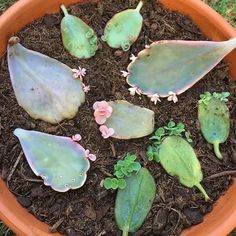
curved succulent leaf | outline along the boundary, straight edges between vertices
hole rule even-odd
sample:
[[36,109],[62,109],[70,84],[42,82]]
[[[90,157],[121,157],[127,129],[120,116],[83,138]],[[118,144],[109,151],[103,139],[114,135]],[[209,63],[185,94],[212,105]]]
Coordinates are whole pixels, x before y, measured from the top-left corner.
[[64,46],[68,51],[70,54],[78,58],[82,59],[86,59],[90,58],[94,56],[98,48],[97,43],[97,37],[94,32],[92,28],[90,28],[87,24],[77,17],[68,14],[68,13],[64,5],[62,5],[61,8],[63,11],[65,16],[64,17],[61,22],[61,30],[62,38]]
[[140,1],[136,9],[129,9],[121,12],[113,16],[112,18],[107,24],[105,28],[104,35],[102,39],[107,42],[108,45],[113,48],[121,48],[125,51],[128,51],[131,45],[136,41],[138,37],[142,27],[143,19],[140,13],[140,11],[143,5],[143,1]]
[[9,40],[8,53],[8,64],[11,80],[18,103],[24,108],[29,115],[35,119],[40,119],[50,123],[57,123],[65,119],[73,118],[76,114],[80,105],[84,102],[85,98],[81,81],[74,79],[72,71],[69,67],[62,63],[45,55],[27,49],[17,42],[17,38],[12,38]]
[[167,172],[169,174],[173,176],[178,176],[180,183],[187,187],[191,188],[191,187],[195,186],[202,192],[207,202],[209,198],[206,192],[203,188],[200,183],[203,177],[200,164],[193,149],[189,143],[182,138],[178,136],[171,136],[164,139],[159,148],[159,155],[158,153],[160,163]]
[[229,110],[224,101],[212,96],[207,100],[201,100],[204,102],[199,102],[198,109],[198,117],[200,124],[200,128],[203,135],[206,140],[214,146],[214,151],[216,155],[219,159],[222,159],[223,157],[219,149],[219,144],[225,142],[227,139],[229,135],[230,127],[230,117]]
[[236,38],[223,42],[197,41],[161,41],[155,42],[149,47],[138,54],[137,59],[128,66],[128,72],[127,83],[136,88],[139,88],[143,94],[150,95],[158,95],[161,97],[166,97],[170,96],[170,93],[178,95],[190,88],[213,68],[230,52],[236,47]]
[[117,194],[115,206],[115,216],[116,222],[120,230],[122,230],[124,236],[128,236],[128,231],[133,233],[137,231],[143,223],[147,215],[151,208],[153,201],[155,197],[156,189],[156,185],[154,179],[148,170],[142,167],[139,172],[125,179],[126,181],[126,185],[125,189],[119,189]]
[[88,159],[86,157],[85,150],[82,146],[75,142],[70,138],[58,136],[51,135],[35,131],[29,131],[17,128],[14,133],[20,141],[23,150],[27,160],[31,168],[36,175],[42,177],[45,185],[50,186],[55,190],[59,192],[65,192],[71,189],[75,189],[79,188],[83,186],[86,180],[87,176],[87,172],[90,166]]
[[146,136],[152,133],[154,129],[154,112],[146,108],[139,107],[125,101],[114,101],[109,103],[113,110],[111,116],[106,120],[105,125],[110,128],[114,128],[114,133],[112,137],[120,139],[127,139],[138,138]]

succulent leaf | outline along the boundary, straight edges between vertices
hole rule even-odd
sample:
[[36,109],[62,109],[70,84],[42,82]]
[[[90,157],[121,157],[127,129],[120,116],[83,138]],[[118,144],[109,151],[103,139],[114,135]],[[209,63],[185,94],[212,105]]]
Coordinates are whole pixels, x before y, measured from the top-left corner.
[[200,164],[193,149],[190,144],[181,137],[177,136],[171,136],[164,139],[160,146],[158,151],[159,153],[159,160],[164,169],[168,172],[167,173],[173,176],[178,176],[180,183],[187,187],[192,188],[190,187],[196,186],[204,195],[206,202],[209,198],[206,192],[203,188],[200,183],[203,177]]
[[102,39],[107,42],[108,45],[113,48],[121,48],[125,51],[129,50],[131,45],[136,41],[138,37],[142,27],[143,19],[140,13],[140,11],[143,5],[143,1],[140,1],[136,9],[129,9],[116,14],[112,18],[107,24],[105,28],[104,35]]
[[136,60],[130,63],[128,67],[127,78],[127,83],[134,88],[138,88],[142,93],[147,95],[156,103],[153,96],[168,97],[169,101],[177,102],[178,100],[176,96],[182,93],[191,87],[213,68],[229,53],[236,47],[236,38],[223,42],[199,41],[156,41],[147,48],[139,53]]
[[61,22],[61,30],[62,38],[64,46],[68,51],[71,55],[81,59],[86,59],[90,58],[94,56],[98,48],[97,43],[97,37],[94,32],[92,28],[91,28],[84,22],[79,18],[71,15],[69,14],[68,13],[64,5],[61,5],[61,8],[65,16],[64,17]]
[[134,105],[125,101],[119,101],[109,102],[109,104],[112,108],[112,112],[110,117],[106,119],[105,125],[110,128],[114,129],[114,133],[111,137],[122,139],[127,139],[138,138],[146,136],[153,132],[154,128],[154,112],[146,108],[142,108]]
[[133,174],[129,177],[125,179],[126,181],[126,189],[119,189],[117,194],[115,206],[115,216],[116,222],[119,228],[119,229],[123,231],[123,236],[128,236],[128,233],[131,232],[133,233],[137,231],[143,223],[145,219],[151,208],[153,201],[155,197],[156,189],[156,185],[154,179],[148,170],[142,167],[138,173],[139,174]]
[[213,93],[213,96],[208,92],[200,96],[201,100],[199,101],[198,108],[198,117],[200,124],[200,128],[202,133],[204,137],[209,143],[213,144],[214,148],[215,155],[220,159],[224,158],[223,157],[219,149],[219,144],[224,143],[227,139],[229,135],[230,127],[230,117],[229,110],[225,103],[229,100],[227,98],[229,95],[229,93]]
[[75,189],[79,188],[83,186],[86,180],[87,174],[88,169],[90,168],[90,164],[86,156],[85,150],[82,146],[75,142],[70,138],[58,136],[51,135],[44,133],[33,131],[29,131],[21,129],[16,129],[14,133],[20,141],[23,150],[27,160],[31,168],[36,175],[42,177],[45,185],[50,186],[56,191],[61,192],[65,192],[71,189]]
[[83,91],[81,81],[74,79],[72,70],[67,66],[58,61],[47,56],[31,50],[29,50],[24,47],[18,42],[18,38],[14,37],[9,40],[8,51],[8,64],[11,80],[17,100],[20,106],[24,108],[29,115],[35,119],[40,119],[50,123],[58,123],[64,119],[68,119],[72,118],[76,115],[78,108],[85,100],[85,95]]

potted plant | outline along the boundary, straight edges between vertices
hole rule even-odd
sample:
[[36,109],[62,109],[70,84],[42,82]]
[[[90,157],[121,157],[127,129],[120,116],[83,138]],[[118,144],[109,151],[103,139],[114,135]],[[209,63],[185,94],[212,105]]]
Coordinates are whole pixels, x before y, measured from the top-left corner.
[[[0,48],[0,56],[5,53],[8,40],[11,36],[27,24],[47,13],[51,13],[58,12],[61,1],[53,0],[46,3],[42,0],[20,0],[0,17],[0,39],[1,43]],[[236,32],[225,20],[210,8],[199,0],[191,0],[187,1],[183,0],[174,1],[170,0],[160,0],[164,5],[172,10],[176,10],[190,16],[206,36],[213,40],[224,40],[236,37]],[[236,192],[236,183],[234,182],[225,195],[218,200],[214,207],[213,211],[204,218],[204,222],[198,225],[184,231],[181,235],[225,235],[235,227],[236,215],[236,204],[234,204],[234,196]],[[10,193],[3,180],[1,180],[0,183],[1,188],[0,197],[0,218],[19,235],[50,235],[48,232],[48,226],[35,218],[19,205],[14,196]],[[236,52],[232,52],[226,59],[230,65],[230,72],[233,78],[236,79]],[[77,3],[79,0],[68,0],[63,2],[66,5]],[[60,235],[56,233],[55,235]]]

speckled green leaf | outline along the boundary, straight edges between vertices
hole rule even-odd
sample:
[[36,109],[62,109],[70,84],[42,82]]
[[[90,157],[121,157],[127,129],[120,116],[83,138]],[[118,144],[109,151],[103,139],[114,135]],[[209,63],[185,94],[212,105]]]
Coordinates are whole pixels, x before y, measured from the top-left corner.
[[198,107],[198,117],[200,124],[200,128],[203,135],[206,140],[210,143],[214,145],[214,149],[216,156],[220,159],[224,158],[223,157],[219,149],[219,144],[225,142],[227,139],[229,135],[230,127],[230,117],[229,110],[224,102],[212,97],[210,101],[209,100],[207,104],[203,103],[200,103]]
[[200,183],[203,177],[200,164],[193,149],[189,143],[182,138],[178,136],[171,136],[164,139],[159,148],[159,160],[164,169],[168,172],[167,173],[173,176],[178,176],[180,183],[187,187],[192,188],[190,187],[196,186],[203,194],[206,200],[210,199],[207,194],[203,188]]
[[88,159],[86,157],[85,150],[82,146],[75,142],[70,138],[58,136],[51,135],[35,131],[29,131],[21,129],[17,129],[13,132],[19,139],[23,150],[27,160],[31,168],[36,175],[42,177],[45,185],[50,186],[55,190],[59,192],[65,192],[71,189],[75,189],[79,188],[84,185],[87,176],[87,172],[90,166]]
[[123,231],[123,236],[128,236],[128,233],[131,232],[133,233],[137,231],[143,223],[146,217],[150,210],[155,197],[156,189],[156,185],[154,179],[148,170],[142,167],[138,173],[139,174],[132,174],[132,176],[125,179],[126,181],[126,189],[119,189],[117,194],[115,206],[115,216],[116,222],[119,228],[119,229]]
[[139,107],[125,101],[115,101],[113,102],[109,102],[109,105],[111,105],[113,110],[112,113],[111,117],[109,117],[106,121],[105,125],[110,128],[113,128],[115,133],[111,137],[122,139],[127,139],[138,138],[146,136],[152,133],[154,129],[154,113],[153,111],[146,108]]
[[140,13],[140,9],[142,8],[143,2],[144,1],[140,1],[136,9],[129,9],[116,14],[112,18],[107,24],[105,28],[104,35],[102,39],[107,42],[110,47],[115,48],[121,48],[125,51],[129,50],[130,46],[136,41],[138,37],[142,27],[143,19]]
[[65,48],[68,50],[70,54],[76,57],[81,59],[85,59],[90,58],[95,55],[97,48],[98,50],[97,41],[97,37],[94,32],[92,28],[91,28],[84,22],[79,18],[68,14],[68,13],[64,5],[62,5],[61,8],[63,11],[65,16],[64,17],[61,22],[61,31],[63,43]]

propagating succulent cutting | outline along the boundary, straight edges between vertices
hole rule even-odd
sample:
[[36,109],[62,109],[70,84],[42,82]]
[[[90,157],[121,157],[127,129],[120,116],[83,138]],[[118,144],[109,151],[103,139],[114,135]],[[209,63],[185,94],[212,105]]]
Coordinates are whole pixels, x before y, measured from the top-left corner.
[[[151,138],[154,142],[153,145],[149,146],[147,151],[147,155],[150,160],[154,160],[160,163],[167,173],[173,176],[178,176],[180,183],[189,188],[196,186],[202,193],[206,201],[209,200],[209,197],[204,189],[200,183],[203,177],[200,164],[193,149],[189,143],[193,140],[191,140],[188,133],[186,133],[184,125],[181,123],[175,125],[175,123],[169,123],[168,126],[160,127]],[[184,133],[185,139],[181,138]],[[184,140],[187,139],[188,141]]]
[[132,96],[136,93],[147,95],[155,104],[159,101],[161,97],[168,97],[168,101],[178,102],[177,95],[179,95],[191,87],[213,68],[229,53],[236,48],[236,37],[230,40],[222,42],[200,41],[180,41],[182,40],[158,41],[153,43],[144,50],[139,53],[137,57],[133,56],[131,58],[132,62],[128,66],[127,72],[123,71],[122,70],[123,76],[127,77],[127,83],[132,87],[130,90]]
[[102,36],[102,40],[107,42],[108,45],[113,48],[121,48],[125,51],[129,50],[131,45],[136,41],[140,33],[142,27],[143,19],[140,13],[140,11],[143,5],[143,1],[140,1],[136,9],[128,9],[119,13],[118,13],[112,17],[112,18],[107,24],[104,31],[104,35]]
[[95,119],[98,124],[101,125],[99,129],[102,134],[103,138],[107,138],[112,137],[119,139],[127,139],[138,138],[146,136],[153,132],[154,128],[154,112],[146,108],[139,107],[132,104],[126,101],[120,100],[115,101],[107,102],[105,101],[95,102],[93,106]]
[[89,159],[93,161],[96,159],[95,155],[90,154],[89,150],[85,150],[82,146],[74,141],[79,141],[81,138],[80,134],[73,136],[73,139],[66,137],[56,136],[43,133],[35,131],[29,131],[21,129],[16,129],[14,133],[20,141],[23,150],[27,160],[31,168],[36,175],[42,177],[45,185],[50,186],[56,191],[61,192],[65,192],[71,189],[76,189],[82,187],[86,181],[87,173],[90,167]]
[[29,115],[35,119],[40,119],[50,123],[58,123],[64,119],[68,119],[73,118],[76,114],[80,105],[85,101],[85,95],[82,86],[82,81],[74,79],[72,69],[60,62],[47,56],[31,50],[27,49],[20,44],[18,38],[13,37],[9,40],[8,51],[8,64],[11,80],[18,103],[24,108]]
[[139,162],[135,161],[137,157],[137,156],[133,154],[133,155],[128,153],[124,159],[125,160],[119,160],[115,166],[114,167],[114,176],[116,176],[116,178],[107,178],[105,179],[103,184],[106,189],[123,189],[127,186],[126,185],[125,177],[130,177],[133,172],[137,172],[136,173],[141,169],[141,166]]
[[133,174],[129,177],[125,179],[127,185],[125,189],[119,189],[117,193],[116,201],[115,206],[115,219],[119,229],[123,231],[123,236],[128,236],[128,233],[131,232],[133,233],[137,231],[143,223],[150,210],[155,197],[156,191],[156,186],[155,181],[149,171],[145,168],[141,168],[137,174]]
[[71,15],[69,14],[68,13],[64,5],[61,5],[61,8],[65,16],[64,17],[61,22],[61,30],[62,38],[64,46],[68,51],[71,55],[81,59],[86,59],[90,58],[94,56],[98,48],[97,43],[97,37],[94,32],[92,28],[91,28],[83,21],[79,18]]
[[230,127],[230,117],[229,110],[225,103],[228,101],[229,92],[215,93],[211,94],[210,92],[205,92],[204,94],[200,95],[200,99],[198,105],[198,117],[200,124],[200,128],[202,133],[204,137],[209,143],[213,144],[215,155],[220,159],[224,158],[223,157],[220,151],[219,146],[220,143],[224,143],[227,139],[229,135]]

